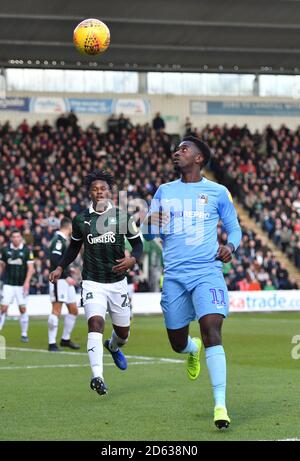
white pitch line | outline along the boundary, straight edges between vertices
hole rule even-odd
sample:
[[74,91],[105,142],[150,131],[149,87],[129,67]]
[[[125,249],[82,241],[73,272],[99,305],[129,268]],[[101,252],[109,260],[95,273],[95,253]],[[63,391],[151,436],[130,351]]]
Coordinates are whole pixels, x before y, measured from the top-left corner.
[[277,439],[277,441],[300,441],[300,439],[298,438],[289,438],[285,439]]
[[64,354],[62,355],[86,356],[87,354],[88,353],[81,352],[77,352],[61,351],[56,353],[52,352],[50,352],[46,349],[37,349],[31,348],[13,347],[8,347],[5,349],[9,351],[32,352],[44,353],[48,354],[51,353],[51,355],[57,354],[61,355]]
[[[65,355],[78,356],[82,356],[86,357],[88,353],[82,352],[75,352],[61,351],[56,353],[52,352],[47,351],[49,350],[43,349],[25,348],[19,347],[7,347],[6,350],[11,351],[29,352],[33,352],[44,353],[54,355],[54,354],[58,356],[63,354]],[[131,359],[136,359],[146,361],[155,361],[167,363],[185,363],[185,361],[180,359],[176,359],[156,357],[152,357],[132,355],[126,355],[126,358]],[[104,357],[108,357],[111,355],[107,354],[104,354]]]
[[[30,369],[36,369],[57,368],[74,368],[91,366],[88,364],[58,364],[54,365],[35,365],[13,366],[6,366],[4,367],[0,366],[0,371],[3,370],[8,370],[25,369],[23,370]],[[160,364],[163,362],[153,361],[148,361],[146,362],[130,362],[130,366],[133,365],[141,365],[156,364]],[[105,367],[108,366],[116,366],[112,363],[105,363]]]

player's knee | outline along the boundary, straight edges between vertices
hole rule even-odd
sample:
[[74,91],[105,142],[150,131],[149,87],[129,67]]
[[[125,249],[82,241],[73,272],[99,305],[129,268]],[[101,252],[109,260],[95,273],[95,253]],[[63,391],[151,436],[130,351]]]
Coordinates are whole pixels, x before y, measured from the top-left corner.
[[1,309],[1,313],[7,313],[8,309],[8,306],[4,305],[3,305]]
[[205,348],[206,347],[210,347],[214,346],[219,345],[222,343],[221,335],[220,331],[219,331],[215,329],[208,329],[207,331],[203,332],[202,333],[202,340]]
[[58,317],[60,317],[61,313],[62,305],[61,303],[53,303],[52,306],[52,314]]
[[25,314],[26,312],[26,307],[22,306],[24,307],[19,307],[19,310],[21,314]]
[[68,309],[70,314],[74,315],[75,316],[79,315],[78,314],[78,309],[76,305],[70,305]]
[[104,331],[104,325],[105,323],[103,318],[99,316],[92,316],[94,317],[90,317],[88,321],[88,326],[89,332],[94,332],[103,333]]

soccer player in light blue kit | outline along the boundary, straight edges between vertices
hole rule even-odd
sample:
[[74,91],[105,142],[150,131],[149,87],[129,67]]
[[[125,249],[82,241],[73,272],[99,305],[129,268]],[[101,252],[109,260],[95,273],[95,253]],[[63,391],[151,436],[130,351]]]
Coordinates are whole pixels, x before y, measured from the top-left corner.
[[[188,136],[183,139],[173,156],[175,167],[181,172],[181,179],[161,185],[153,198],[150,211],[142,226],[142,230],[146,241],[161,236],[163,243],[164,279],[161,303],[169,340],[174,351],[188,355],[187,368],[188,377],[193,380],[199,376],[201,342],[200,338],[190,338],[189,333],[189,325],[192,320],[198,319],[202,339],[205,349],[206,361],[212,385],[215,403],[214,412],[214,422],[219,429],[228,427],[230,423],[225,403],[226,381],[226,360],[222,342],[221,331],[223,320],[227,315],[229,306],[228,293],[222,272],[222,264],[230,261],[241,240],[241,231],[230,193],[224,186],[208,180],[201,175],[201,170],[210,161],[210,151],[207,145],[196,137]],[[219,246],[217,238],[217,226],[220,219],[228,235],[228,244]]]

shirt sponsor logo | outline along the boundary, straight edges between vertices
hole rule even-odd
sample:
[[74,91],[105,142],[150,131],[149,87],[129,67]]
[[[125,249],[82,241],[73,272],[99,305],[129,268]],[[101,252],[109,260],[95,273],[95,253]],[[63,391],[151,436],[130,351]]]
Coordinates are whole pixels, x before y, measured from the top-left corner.
[[176,218],[180,218],[184,217],[188,218],[192,218],[196,217],[202,219],[209,219],[210,217],[210,213],[208,212],[199,211],[195,211],[189,210],[191,211],[184,211],[170,212],[170,215],[175,217]]
[[208,219],[210,217],[210,213],[201,211],[184,211],[184,217],[192,218],[196,217],[202,219]]
[[116,239],[115,240],[115,235],[114,233],[110,231],[102,235],[95,237],[94,238],[92,234],[88,234],[87,237],[87,239],[88,243],[92,244],[103,243],[115,243]]
[[22,265],[23,263],[22,259],[20,258],[15,259],[11,258],[10,257],[7,261],[8,264],[15,265]]

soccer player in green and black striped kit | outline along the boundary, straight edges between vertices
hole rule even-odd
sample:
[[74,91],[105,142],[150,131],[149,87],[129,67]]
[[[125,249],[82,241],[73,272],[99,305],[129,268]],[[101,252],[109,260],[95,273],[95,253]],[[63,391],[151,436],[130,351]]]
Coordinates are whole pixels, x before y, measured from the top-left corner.
[[[68,311],[64,318],[64,327],[60,343],[61,347],[68,347],[72,349],[80,349],[79,345],[74,343],[71,339],[71,334],[75,325],[76,319],[78,312],[75,287],[76,282],[70,275],[68,270],[64,270],[60,278],[55,284],[49,283],[49,292],[52,305],[52,311],[48,319],[48,350],[54,352],[61,351],[56,342],[57,331],[63,303],[66,304]],[[68,241],[71,235],[72,229],[72,221],[68,218],[64,217],[60,223],[60,229],[55,234],[51,241],[49,250],[50,256],[51,271],[56,268],[61,258],[67,249]]]
[[15,300],[20,308],[21,342],[28,342],[28,335],[27,337],[29,318],[26,309],[27,298],[29,291],[31,278],[34,272],[33,253],[24,245],[22,236],[19,230],[14,230],[11,234],[11,243],[1,251],[0,264],[1,262],[0,269],[1,273],[5,268],[4,277],[3,298],[1,303],[2,305],[0,319],[0,330],[3,328],[7,311],[10,304]]
[[[86,177],[86,184],[91,202],[89,207],[74,218],[73,225],[71,243],[57,267],[49,276],[50,282],[54,283],[60,278],[63,271],[76,257],[83,243],[84,246],[82,280],[82,302],[88,322],[88,331],[87,349],[93,376],[91,383],[91,388],[101,395],[106,394],[107,390],[103,377],[103,346],[102,342],[105,323],[105,316],[108,309],[113,325],[112,337],[104,342],[104,346],[111,354],[116,365],[124,371],[127,367],[127,361],[119,348],[127,343],[130,327],[130,308],[128,300],[128,294],[126,272],[133,267],[142,255],[143,245],[140,234],[133,219],[126,213],[115,206],[110,199],[114,180],[109,173],[97,169]],[[125,257],[125,236],[132,247],[131,257]]]

